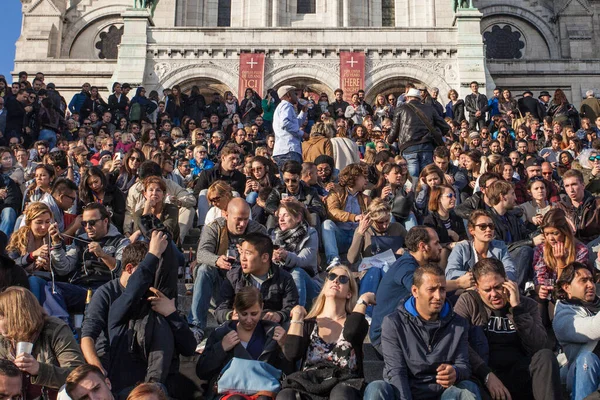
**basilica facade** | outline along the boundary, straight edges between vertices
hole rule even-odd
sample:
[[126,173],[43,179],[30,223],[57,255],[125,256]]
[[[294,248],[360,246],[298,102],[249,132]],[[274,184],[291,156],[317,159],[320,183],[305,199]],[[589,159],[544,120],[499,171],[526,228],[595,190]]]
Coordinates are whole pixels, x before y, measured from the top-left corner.
[[325,92],[331,95],[336,88],[343,87],[348,93],[363,88],[369,101],[379,94],[400,93],[407,82],[440,89],[443,97],[451,87],[464,96],[471,81],[478,81],[488,93],[497,86],[510,88],[516,94],[526,89],[536,92],[561,88],[578,105],[586,90],[595,89],[600,93],[600,23],[600,1],[596,0],[135,0],[57,0],[21,0],[23,5],[23,25],[17,48],[14,71],[45,72],[47,82],[53,82],[65,97],[78,92],[83,81],[107,90],[116,81],[159,91],[177,84],[186,91],[196,84],[204,94],[232,92],[238,94],[250,86],[263,95],[265,90],[287,84],[310,87],[315,93]]

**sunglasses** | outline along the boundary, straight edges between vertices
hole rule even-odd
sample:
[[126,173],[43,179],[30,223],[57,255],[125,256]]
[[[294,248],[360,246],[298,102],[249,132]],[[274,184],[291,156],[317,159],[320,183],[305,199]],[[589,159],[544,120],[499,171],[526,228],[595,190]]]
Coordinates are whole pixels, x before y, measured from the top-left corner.
[[350,278],[346,275],[338,275],[332,272],[330,272],[327,276],[327,278],[328,280],[333,282],[334,281],[337,279],[340,284],[346,284],[348,283]]
[[406,163],[399,163],[398,166],[402,168],[407,168],[408,166],[408,164]]
[[445,195],[444,196],[446,197],[450,199],[451,199],[456,197],[454,193],[449,193]]
[[600,155],[595,155],[597,156],[593,156],[589,157],[589,161],[593,161],[592,162],[596,161],[600,161]]
[[88,226],[93,227],[95,226],[97,222],[103,220],[101,219],[93,219],[95,220],[81,221],[81,224],[84,228]]
[[135,162],[140,162],[141,160],[141,159],[137,157],[133,157],[133,156],[128,159]]
[[493,230],[495,229],[495,225],[492,223],[488,223],[490,224],[480,224],[474,225],[482,231],[486,231],[488,229]]
[[209,202],[214,203],[220,201],[221,197],[222,196],[217,196],[209,200]]

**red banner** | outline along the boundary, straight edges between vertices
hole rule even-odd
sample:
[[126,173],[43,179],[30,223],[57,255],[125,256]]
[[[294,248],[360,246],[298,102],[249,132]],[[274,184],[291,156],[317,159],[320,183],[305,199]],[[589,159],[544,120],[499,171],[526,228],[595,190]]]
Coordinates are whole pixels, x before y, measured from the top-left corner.
[[340,86],[344,93],[344,101],[350,101],[352,94],[357,92],[361,89],[364,89],[365,77],[365,54],[361,52],[340,52]]
[[264,69],[265,53],[241,53],[240,56],[239,81],[238,98],[240,104],[244,97],[245,89],[250,88],[257,92],[261,99],[264,95],[263,91],[264,75]]

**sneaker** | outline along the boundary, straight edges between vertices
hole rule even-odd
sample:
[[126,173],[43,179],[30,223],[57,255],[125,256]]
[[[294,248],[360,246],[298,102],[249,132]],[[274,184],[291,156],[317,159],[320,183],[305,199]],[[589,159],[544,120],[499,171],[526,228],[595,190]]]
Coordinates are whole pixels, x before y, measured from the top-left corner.
[[197,344],[199,345],[202,341],[204,337],[204,331],[200,328],[196,326],[192,325],[189,327],[193,334]]
[[341,265],[340,258],[335,256],[329,264],[326,270],[329,271],[333,268],[338,266]]

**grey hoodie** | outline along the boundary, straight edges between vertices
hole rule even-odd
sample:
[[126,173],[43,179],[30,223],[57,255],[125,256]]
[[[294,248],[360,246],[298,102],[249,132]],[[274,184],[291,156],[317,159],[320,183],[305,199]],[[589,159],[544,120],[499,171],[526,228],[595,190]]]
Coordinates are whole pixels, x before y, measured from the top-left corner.
[[582,305],[572,304],[562,301],[557,301],[553,323],[553,328],[557,339],[561,345],[567,357],[569,363],[574,363],[578,355],[582,351],[593,351],[600,340],[600,313],[594,314]]

